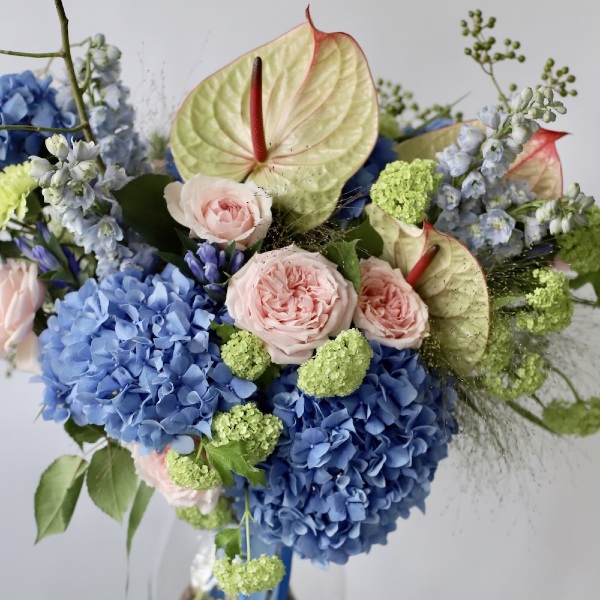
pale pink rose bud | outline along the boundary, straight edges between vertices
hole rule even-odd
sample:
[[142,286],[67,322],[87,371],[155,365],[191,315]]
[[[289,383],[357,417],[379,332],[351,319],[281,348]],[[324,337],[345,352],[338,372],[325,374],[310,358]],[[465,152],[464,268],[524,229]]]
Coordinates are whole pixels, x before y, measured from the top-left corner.
[[[43,283],[38,280],[38,269],[35,263],[22,260],[10,259],[0,265],[0,358],[5,358],[16,351],[23,364],[27,363],[32,364],[33,354],[38,352],[35,336],[32,332],[35,314],[44,302],[45,288]],[[19,353],[20,344],[24,346]]]
[[230,279],[227,290],[226,306],[236,325],[257,335],[264,343],[273,361],[279,364],[299,364],[311,357],[313,350],[349,327],[357,300],[357,295],[352,284],[343,278],[334,264],[318,253],[313,253],[291,246],[286,248],[255,255]]
[[353,319],[354,323],[364,334],[367,339],[377,341],[386,346],[399,349],[408,348],[419,348],[424,338],[429,332],[428,311],[426,304],[406,281],[400,270],[393,268],[385,261],[373,257],[360,261],[362,285]]
[[267,193],[253,183],[239,183],[231,180],[206,176],[198,174],[184,184],[177,182],[169,183],[164,190],[168,209],[174,219],[191,230],[189,235],[225,245],[235,242],[240,249],[248,248],[264,237],[272,221],[271,208],[272,202]]
[[165,459],[168,448],[160,454],[154,451],[146,455],[141,454],[139,445],[134,445],[132,451],[136,471],[139,477],[148,485],[153,487],[163,495],[171,507],[197,507],[204,514],[209,514],[215,507],[221,493],[221,488],[217,488],[206,491],[198,491],[178,486],[169,478]]

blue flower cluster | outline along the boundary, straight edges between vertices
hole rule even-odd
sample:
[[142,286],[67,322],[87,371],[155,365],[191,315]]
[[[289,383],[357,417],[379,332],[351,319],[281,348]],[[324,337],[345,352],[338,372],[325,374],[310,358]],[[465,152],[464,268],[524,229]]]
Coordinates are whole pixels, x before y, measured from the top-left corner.
[[[284,429],[274,454],[260,466],[266,469],[267,488],[250,488],[250,507],[261,536],[267,543],[282,543],[318,564],[345,563],[349,556],[368,551],[373,544],[385,543],[387,534],[395,529],[398,517],[406,518],[415,505],[422,510],[439,461],[447,455],[447,446],[457,426],[452,415],[457,395],[449,381],[443,381],[427,370],[415,350],[397,350],[371,342],[374,356],[364,382],[357,391],[346,397],[319,399],[304,394],[296,387],[297,367],[287,366],[269,390],[275,414],[283,421]],[[238,479],[236,493],[243,489],[243,482]]]
[[[61,111],[58,107],[56,101],[56,90],[50,87],[51,77],[37,79],[29,69],[20,74],[9,74],[0,76],[0,125],[29,125],[38,127],[61,128],[69,128],[75,126],[76,118],[73,111]],[[31,155],[39,155],[44,139],[51,134],[19,130],[1,130],[0,135],[0,169],[12,164],[18,164],[24,162]]]
[[502,182],[517,154],[523,151],[523,145],[511,135],[503,136],[499,132],[505,125],[508,114],[499,112],[493,105],[482,109],[478,115],[481,123],[486,128],[485,132],[476,125],[464,124],[458,135],[457,144],[452,144],[436,156],[445,179],[433,201],[441,211],[435,223],[435,227],[456,237],[464,243],[475,253],[486,247],[492,247],[496,256],[507,258],[520,254],[525,240],[530,243],[538,239],[532,229],[533,223],[525,222],[525,233],[516,226],[517,222],[508,209],[532,202],[536,198],[525,182]]
[[190,280],[169,264],[162,273],[143,278],[138,271],[115,274],[98,283],[90,278],[79,291],[67,294],[63,301],[56,301],[56,316],[50,317],[47,329],[40,335],[42,376],[45,385],[43,418],[61,423],[71,418],[80,426],[87,424],[101,425],[111,437],[126,442],[139,442],[148,450],[162,452],[169,443],[178,453],[190,453],[195,445],[191,436],[209,435],[214,411],[226,411],[254,394],[256,385],[235,377],[221,360],[218,346],[212,340],[211,323],[214,318],[214,302]]
[[[117,165],[124,168],[127,173],[134,176],[147,172],[150,168],[146,158],[147,148],[141,141],[134,124],[135,112],[132,106],[128,101],[129,89],[123,85],[120,79],[120,60],[121,52],[114,46],[107,44],[103,35],[99,34],[91,39],[88,51],[89,61],[79,58],[74,61],[78,79],[82,83],[89,79],[85,98],[91,127],[101,149],[101,157],[107,165]],[[65,87],[61,92],[59,98],[61,105],[70,109],[75,106],[70,87]],[[88,64],[91,70],[89,78],[87,72]]]
[[193,274],[211,297],[220,302],[224,302],[226,294],[225,285],[229,277],[241,269],[245,260],[244,252],[234,249],[228,259],[228,252],[219,248],[218,244],[204,242],[199,244],[196,252],[187,251],[184,259]]
[[346,183],[342,191],[341,206],[336,212],[333,218],[343,225],[361,216],[365,205],[371,202],[369,195],[371,185],[378,177],[387,164],[396,160],[398,155],[391,149],[395,143],[392,139],[380,135],[371,154],[365,163]]

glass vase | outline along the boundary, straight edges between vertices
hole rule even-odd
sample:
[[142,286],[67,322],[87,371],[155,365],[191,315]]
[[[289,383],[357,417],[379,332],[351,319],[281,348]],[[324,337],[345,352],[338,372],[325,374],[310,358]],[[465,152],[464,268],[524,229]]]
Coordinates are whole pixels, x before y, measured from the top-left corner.
[[[151,582],[151,600],[195,600],[195,593],[191,583],[192,564],[201,546],[206,546],[206,533],[197,531],[186,523],[180,521],[170,514],[158,545],[159,551]],[[295,557],[292,562],[291,581],[287,600],[344,600],[346,592],[345,572],[343,567],[335,565],[326,570],[320,569],[308,561]],[[227,598],[227,600],[243,600],[245,596],[238,598]],[[271,600],[267,593],[266,600]],[[252,595],[249,600],[256,600]]]

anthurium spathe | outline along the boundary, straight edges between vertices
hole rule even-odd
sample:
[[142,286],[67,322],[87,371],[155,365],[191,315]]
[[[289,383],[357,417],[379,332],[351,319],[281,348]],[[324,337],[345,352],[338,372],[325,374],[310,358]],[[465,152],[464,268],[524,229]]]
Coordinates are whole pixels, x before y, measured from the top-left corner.
[[436,254],[413,286],[428,308],[430,327],[430,338],[434,345],[440,349],[449,366],[459,373],[468,374],[483,356],[488,341],[490,312],[488,290],[484,273],[474,256],[455,238],[438,232],[428,222],[421,228],[404,224],[385,213],[375,205],[370,205],[366,208],[371,223],[385,241],[382,257],[394,267],[399,268],[405,276],[409,274],[425,253],[434,246],[438,246]]
[[[252,181],[269,192],[276,208],[288,213],[298,229],[309,229],[323,222],[333,212],[343,185],[363,164],[373,148],[378,133],[378,108],[375,88],[365,57],[353,38],[344,33],[323,33],[315,28],[307,11],[308,21],[279,38],[245,55],[202,82],[186,99],[175,119],[171,137],[172,152],[181,175],[187,180],[198,173],[216,177]],[[251,101],[251,86],[256,93],[257,84],[261,94],[266,154],[256,147],[256,137],[253,133],[251,112],[256,113],[256,96]],[[262,58],[262,82],[251,77],[256,57]]]

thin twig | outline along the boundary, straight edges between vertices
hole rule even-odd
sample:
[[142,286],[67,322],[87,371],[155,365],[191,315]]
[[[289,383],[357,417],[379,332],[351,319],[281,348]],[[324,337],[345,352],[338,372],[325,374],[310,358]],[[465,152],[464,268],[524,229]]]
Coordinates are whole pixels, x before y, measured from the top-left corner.
[[[55,4],[61,28],[62,50],[67,72],[75,103],[86,141],[91,142],[95,141],[89,122],[82,93],[77,78],[71,53],[71,48],[69,39],[68,20],[63,5],[62,0],[55,0]],[[99,156],[96,160],[98,167],[101,173],[105,172],[106,168],[101,158]]]
[[62,134],[75,133],[83,130],[89,124],[85,123],[71,128],[57,128],[36,126],[22,125],[0,125],[0,130],[17,130],[24,131],[39,132],[62,133]]
[[0,54],[32,58],[58,58],[63,57],[63,52],[61,51],[54,52],[36,53],[22,52],[18,51],[0,50]]

